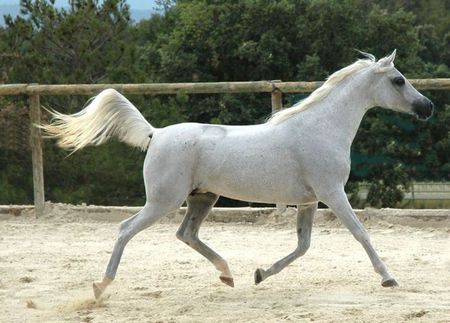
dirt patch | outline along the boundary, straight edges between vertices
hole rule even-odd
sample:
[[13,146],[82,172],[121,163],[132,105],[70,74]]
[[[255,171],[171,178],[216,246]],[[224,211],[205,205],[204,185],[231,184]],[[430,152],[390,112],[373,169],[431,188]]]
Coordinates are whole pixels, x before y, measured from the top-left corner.
[[296,247],[295,214],[258,216],[255,221],[243,223],[204,223],[200,236],[228,261],[235,280],[235,288],[230,288],[219,281],[219,274],[209,262],[174,237],[181,214],[164,223],[159,223],[139,234],[128,244],[120,265],[117,278],[100,301],[94,300],[91,289],[92,281],[100,279],[112,250],[122,212],[112,221],[74,215],[70,206],[57,206],[41,219],[35,219],[30,210],[23,209],[21,215],[1,216],[0,229],[0,322],[278,322],[282,321],[303,322],[315,321],[324,322],[348,321],[369,322],[399,322],[403,321],[450,322],[450,224],[444,217],[439,226],[422,223],[414,227],[368,216],[365,222],[373,242],[400,287],[394,289],[381,287],[379,277],[373,270],[369,260],[363,249],[331,214],[328,219],[318,217],[313,230],[312,245],[308,253],[283,271],[256,286],[252,283],[254,270],[259,267],[266,268]]

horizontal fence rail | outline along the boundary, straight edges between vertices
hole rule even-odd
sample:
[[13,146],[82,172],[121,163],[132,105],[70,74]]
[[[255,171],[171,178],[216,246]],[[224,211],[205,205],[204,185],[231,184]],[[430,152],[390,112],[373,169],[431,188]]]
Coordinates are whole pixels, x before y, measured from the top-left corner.
[[[197,83],[156,83],[134,84],[72,84],[68,85],[62,84],[55,85],[33,84],[14,84],[0,85],[0,96],[17,95],[93,95],[104,89],[113,88],[125,94],[175,94],[179,93],[194,94],[237,93],[270,93],[276,90],[286,93],[310,93],[319,87],[324,83],[319,81],[311,82],[292,82],[270,81],[252,81],[248,82],[219,82]],[[450,78],[441,78],[439,79],[414,79],[410,80],[413,86],[419,90],[450,90]]]
[[[271,93],[272,112],[276,112],[282,108],[282,93],[309,93],[321,86],[324,82],[284,82],[277,80],[270,81],[228,82],[190,83],[157,83],[135,84],[60,84],[56,85],[50,84],[0,84],[0,96],[12,96],[25,95],[29,97],[30,109],[30,125],[31,129],[30,136],[32,155],[34,194],[34,200],[36,216],[43,215],[45,203],[43,168],[42,139],[40,129],[33,126],[40,123],[41,108],[39,96],[44,95],[94,95],[107,88],[113,88],[125,94],[157,95],[162,94],[176,94],[180,93],[191,94],[245,93]],[[441,78],[439,79],[414,79],[410,80],[413,86],[419,90],[450,90],[450,78]],[[276,205],[279,212],[283,211],[286,206]]]

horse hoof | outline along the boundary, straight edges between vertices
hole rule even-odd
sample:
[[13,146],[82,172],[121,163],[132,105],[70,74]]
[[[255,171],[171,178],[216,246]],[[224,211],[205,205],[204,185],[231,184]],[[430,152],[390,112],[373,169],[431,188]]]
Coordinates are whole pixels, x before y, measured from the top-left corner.
[[265,278],[265,271],[263,269],[259,268],[255,271],[254,276],[255,283],[256,285],[263,281]]
[[399,286],[395,279],[391,278],[389,279],[383,279],[381,284],[382,284],[383,287],[397,287]]
[[102,294],[104,290],[99,286],[100,285],[94,282],[93,285],[93,290],[95,298],[95,299],[99,299]]
[[222,282],[227,285],[231,287],[234,287],[234,281],[232,277],[225,276],[221,276],[219,277]]

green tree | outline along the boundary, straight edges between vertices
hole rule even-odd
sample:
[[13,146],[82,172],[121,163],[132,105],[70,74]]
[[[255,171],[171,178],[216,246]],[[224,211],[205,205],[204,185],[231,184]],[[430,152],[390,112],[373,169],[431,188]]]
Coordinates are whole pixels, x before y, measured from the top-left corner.
[[[127,51],[130,34],[130,22],[129,9],[125,0],[72,0],[68,9],[56,9],[53,1],[38,0],[40,1],[21,0],[22,15],[14,18],[6,16],[6,27],[1,30],[1,45],[9,55],[1,55],[1,67],[5,81],[13,83],[93,83],[108,82],[110,74],[117,73],[124,57],[131,56]],[[45,163],[46,197],[51,200],[78,203],[82,202],[95,203],[124,203],[131,204],[142,203],[143,197],[141,166],[135,167],[136,162],[142,166],[143,156],[128,150],[125,155],[126,148],[116,143],[94,150],[89,149],[66,159],[67,154],[49,142],[45,147]],[[30,154],[28,149],[7,149],[0,152],[2,173],[11,175],[0,177],[1,185],[7,191],[17,191],[17,194],[2,195],[2,203],[17,203],[32,202],[32,184],[29,180],[24,184],[22,179],[30,178]],[[67,113],[71,113],[81,109],[87,97],[41,97],[42,105]],[[27,162],[11,164],[11,156]],[[27,115],[20,114],[22,124],[28,125]],[[14,105],[23,106],[28,102],[21,100],[14,100]],[[21,190],[28,192],[25,200]],[[10,174],[21,174],[14,177]],[[10,116],[19,114],[12,112]]]
[[[70,9],[55,9],[52,0],[21,1],[23,16],[6,18],[6,28],[0,28],[0,72],[2,82],[75,83],[181,82],[268,80],[322,80],[335,71],[353,62],[357,55],[354,48],[370,52],[381,57],[398,48],[397,66],[409,78],[434,77],[450,77],[449,18],[448,4],[443,0],[384,1],[264,0],[241,1],[161,0],[159,13],[136,24],[131,23],[125,0],[70,0]],[[429,122],[424,123],[396,113],[375,109],[366,116],[352,148],[353,167],[348,188],[355,191],[361,181],[370,183],[368,202],[377,206],[393,206],[399,201],[412,180],[447,180],[450,167],[448,149],[450,141],[448,93],[425,93],[436,103],[436,112]],[[143,200],[141,169],[143,155],[117,143],[82,151],[70,157],[50,143],[45,147],[47,196],[57,201],[124,204],[141,204]],[[270,112],[270,98],[267,94],[217,95],[188,95],[180,93],[174,96],[129,96],[152,124],[159,127],[186,121],[234,124],[250,124],[263,122]],[[22,172],[29,179],[29,154],[22,148],[13,148],[0,151],[0,198],[6,203],[18,202],[25,196],[31,201],[31,181],[21,181],[13,174]],[[78,111],[87,97],[43,97],[43,104],[66,113]],[[7,120],[1,116],[15,116],[0,107],[0,131],[6,129]],[[20,99],[5,100],[4,106],[23,106],[27,103]],[[286,107],[296,101],[299,96],[284,95]],[[16,117],[27,118],[17,112]],[[220,201],[231,205],[236,202]]]

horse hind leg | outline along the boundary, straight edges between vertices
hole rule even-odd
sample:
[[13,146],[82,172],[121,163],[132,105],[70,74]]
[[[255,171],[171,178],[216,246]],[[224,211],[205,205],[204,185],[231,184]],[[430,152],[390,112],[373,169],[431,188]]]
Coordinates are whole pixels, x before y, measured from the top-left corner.
[[295,260],[305,254],[308,249],[310,245],[311,233],[314,215],[317,209],[317,203],[307,206],[298,206],[297,225],[297,229],[298,243],[297,247],[295,251],[273,264],[269,269],[265,270],[258,268],[255,272],[254,276],[255,284],[258,284],[267,278],[273,275],[278,273],[290,264]]
[[218,198],[218,195],[211,193],[205,193],[203,194],[198,194],[190,195],[187,200],[187,205],[188,207],[182,223],[176,234],[177,238],[182,241],[205,257],[215,266],[217,270],[221,272],[220,276],[220,280],[229,286],[234,287],[234,281],[226,261],[208,246],[199,239],[198,234],[200,226],[203,221],[209,213]]
[[161,205],[155,202],[156,203],[147,202],[143,209],[142,209],[136,214],[120,223],[118,238],[116,241],[102,281],[93,283],[93,289],[95,298],[98,299],[102,294],[110,283],[114,280],[124,249],[127,244],[136,234],[152,225],[163,216],[172,210],[180,206],[182,202],[180,202],[178,206],[172,207],[168,205]]

